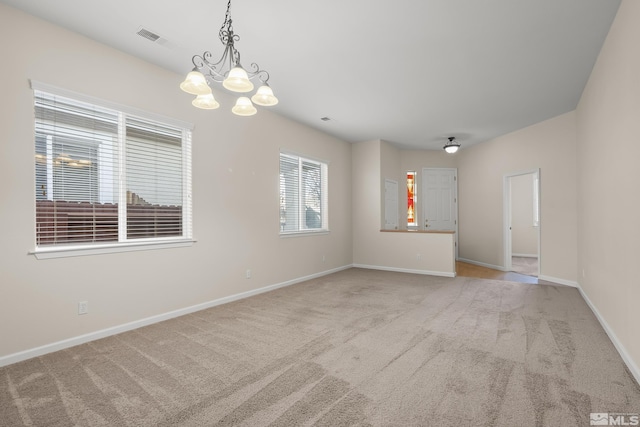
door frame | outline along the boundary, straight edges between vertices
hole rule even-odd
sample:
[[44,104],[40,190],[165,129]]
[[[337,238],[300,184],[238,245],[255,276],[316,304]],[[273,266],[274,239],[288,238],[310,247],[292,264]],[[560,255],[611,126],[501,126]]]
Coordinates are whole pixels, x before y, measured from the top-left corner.
[[459,215],[458,210],[458,185],[457,176],[458,168],[452,168],[423,167],[421,171],[422,175],[420,177],[420,187],[422,187],[419,194],[422,199],[420,202],[421,207],[420,210],[420,221],[418,229],[424,229],[424,226],[426,218],[426,211],[424,208],[424,204],[426,200],[426,197],[424,193],[425,187],[423,179],[426,174],[426,171],[432,170],[445,171],[452,171],[454,178],[454,207],[453,211],[455,216],[454,221],[454,236],[455,258],[457,261],[459,257],[459,234],[458,230],[459,228],[458,219]]
[[512,208],[512,201],[510,187],[510,179],[515,177],[533,174],[538,183],[537,190],[537,210],[539,214],[539,220],[537,230],[537,245],[538,267],[538,277],[540,276],[542,263],[541,250],[541,235],[542,223],[541,200],[541,191],[540,168],[537,168],[529,170],[503,175],[503,246],[505,271],[511,271],[512,267],[512,239],[511,230]]

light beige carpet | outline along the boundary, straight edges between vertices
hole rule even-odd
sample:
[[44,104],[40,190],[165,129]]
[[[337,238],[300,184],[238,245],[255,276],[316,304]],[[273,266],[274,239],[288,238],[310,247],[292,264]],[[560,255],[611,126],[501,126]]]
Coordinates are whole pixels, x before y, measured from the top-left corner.
[[0,425],[5,426],[294,426],[589,426],[589,412],[640,412],[640,389],[577,290],[570,287],[526,284],[465,278],[453,279],[356,269],[349,270],[5,367],[0,370]]

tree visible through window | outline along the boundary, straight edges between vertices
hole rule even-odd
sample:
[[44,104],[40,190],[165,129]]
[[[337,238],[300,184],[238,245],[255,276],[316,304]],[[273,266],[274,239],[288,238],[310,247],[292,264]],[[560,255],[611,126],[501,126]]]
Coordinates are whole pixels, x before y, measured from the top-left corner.
[[181,127],[163,123],[61,96],[35,90],[35,118],[36,243],[38,247],[67,244],[123,243],[147,239],[190,238],[190,130]]
[[311,231],[328,231],[327,198],[327,164],[322,162],[303,158],[292,154],[280,153],[280,229],[282,234]]

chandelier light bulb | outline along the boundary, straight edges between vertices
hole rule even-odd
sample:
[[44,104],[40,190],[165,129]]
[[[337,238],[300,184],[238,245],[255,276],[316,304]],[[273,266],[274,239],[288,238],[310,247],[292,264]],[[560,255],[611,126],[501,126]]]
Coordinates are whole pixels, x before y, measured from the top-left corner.
[[203,95],[211,92],[211,90],[207,83],[206,79],[204,75],[195,69],[189,72],[184,81],[180,84],[180,88],[184,91],[191,94],[196,95]]
[[252,91],[254,87],[249,78],[247,73],[241,66],[237,65],[230,70],[228,76],[223,82],[223,87],[231,91],[243,93]]
[[251,100],[256,104],[262,106],[272,106],[278,104],[278,99],[274,95],[272,90],[268,84],[264,84],[258,88],[256,94],[252,96]]
[[199,95],[192,101],[192,105],[198,108],[203,109],[215,109],[219,108],[220,104],[216,101],[211,92],[207,93],[209,94]]
[[248,97],[239,97],[236,102],[235,106],[232,108],[232,112],[237,115],[242,116],[251,116],[257,113],[257,109],[253,105],[251,101]]

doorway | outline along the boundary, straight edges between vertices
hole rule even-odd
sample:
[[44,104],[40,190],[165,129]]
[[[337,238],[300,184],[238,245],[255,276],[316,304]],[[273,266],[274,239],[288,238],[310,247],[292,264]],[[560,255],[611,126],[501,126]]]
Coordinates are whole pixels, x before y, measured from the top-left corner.
[[541,220],[540,209],[540,176],[539,169],[504,175],[504,234],[505,270],[527,275],[538,277],[540,273],[541,260],[540,241]]

